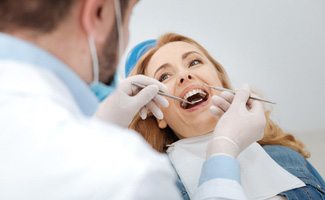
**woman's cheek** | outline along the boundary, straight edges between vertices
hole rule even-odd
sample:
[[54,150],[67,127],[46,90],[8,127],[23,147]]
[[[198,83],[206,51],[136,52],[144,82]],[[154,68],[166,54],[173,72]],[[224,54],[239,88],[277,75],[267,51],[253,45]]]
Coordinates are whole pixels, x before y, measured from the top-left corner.
[[169,81],[166,83],[163,84],[167,87],[167,90],[169,94],[173,94],[172,90],[173,92],[173,88],[172,85],[170,81]]

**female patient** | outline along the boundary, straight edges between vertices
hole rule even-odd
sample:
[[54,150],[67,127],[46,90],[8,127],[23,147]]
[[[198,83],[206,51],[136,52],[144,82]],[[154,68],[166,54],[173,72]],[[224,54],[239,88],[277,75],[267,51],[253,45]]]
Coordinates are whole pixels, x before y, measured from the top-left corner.
[[[188,194],[192,192],[192,186],[197,180],[190,180],[187,175],[194,172],[195,164],[184,167],[184,163],[197,162],[200,156],[191,158],[193,154],[202,154],[200,146],[205,145],[217,123],[222,114],[228,109],[233,99],[233,95],[229,93],[213,91],[207,85],[231,88],[231,84],[223,67],[215,60],[208,53],[201,45],[189,38],[178,34],[166,34],[150,45],[150,49],[142,56],[132,70],[131,75],[142,74],[158,80],[166,85],[169,93],[196,103],[193,105],[169,100],[169,108],[161,108],[165,119],[159,120],[152,116],[143,121],[138,115],[129,127],[139,132],[158,152],[167,152],[180,178],[179,186],[185,199],[189,199]],[[242,180],[242,184],[248,183],[247,190],[251,190],[247,197],[262,199],[264,194],[268,197],[278,195],[288,199],[325,199],[325,183],[318,173],[305,158],[309,157],[302,144],[291,135],[286,133],[269,119],[269,112],[266,112],[267,125],[265,129],[263,139],[258,142],[272,159],[268,159],[257,146],[252,146],[240,154],[242,158],[241,166],[242,174],[246,175]],[[266,186],[250,179],[258,173],[262,175],[261,179],[267,182]],[[255,169],[251,173],[249,168]],[[178,147],[183,148],[181,153]],[[219,107],[213,107],[217,103]],[[255,160],[256,156],[260,158]]]

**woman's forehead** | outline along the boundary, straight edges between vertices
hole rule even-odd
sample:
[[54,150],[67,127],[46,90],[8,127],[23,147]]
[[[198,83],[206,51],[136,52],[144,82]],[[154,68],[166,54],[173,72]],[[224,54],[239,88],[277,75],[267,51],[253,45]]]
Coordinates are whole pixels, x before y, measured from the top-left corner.
[[185,42],[181,41],[177,41],[175,42],[171,42],[166,44],[161,47],[154,53],[149,62],[146,70],[149,74],[157,68],[162,65],[169,62],[176,62],[183,58],[181,56],[188,52],[196,52],[202,55],[204,55],[200,49],[196,46],[192,44]]
[[194,45],[187,42],[181,41],[177,41],[175,42],[171,42],[164,45],[158,49],[155,53],[152,58],[153,59],[159,60],[159,58],[165,57],[163,56],[169,57],[173,55],[180,55],[186,52],[191,51],[196,51],[200,53],[201,53],[200,49]]

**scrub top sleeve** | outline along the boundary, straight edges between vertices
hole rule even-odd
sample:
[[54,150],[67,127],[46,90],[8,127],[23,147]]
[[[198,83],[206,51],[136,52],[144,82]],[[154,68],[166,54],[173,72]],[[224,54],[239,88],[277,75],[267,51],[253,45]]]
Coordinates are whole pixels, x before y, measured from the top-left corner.
[[199,186],[197,191],[195,194],[195,200],[215,200],[220,199],[241,200],[246,199],[242,186],[240,184],[240,168],[239,163],[236,159],[229,156],[223,155],[216,155],[207,159],[203,164],[199,182]]

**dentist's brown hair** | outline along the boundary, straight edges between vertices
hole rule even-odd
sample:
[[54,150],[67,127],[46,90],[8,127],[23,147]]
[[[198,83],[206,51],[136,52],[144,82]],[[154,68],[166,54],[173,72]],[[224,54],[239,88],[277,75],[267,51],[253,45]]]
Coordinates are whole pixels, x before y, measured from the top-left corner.
[[[52,31],[63,21],[67,18],[74,5],[83,1],[77,0],[0,0],[0,31],[10,33],[11,31],[23,29],[28,30],[32,30],[36,31],[40,33],[48,33]],[[122,17],[123,18],[130,1],[128,0],[120,0],[120,2]],[[114,2],[111,0],[112,4]]]

